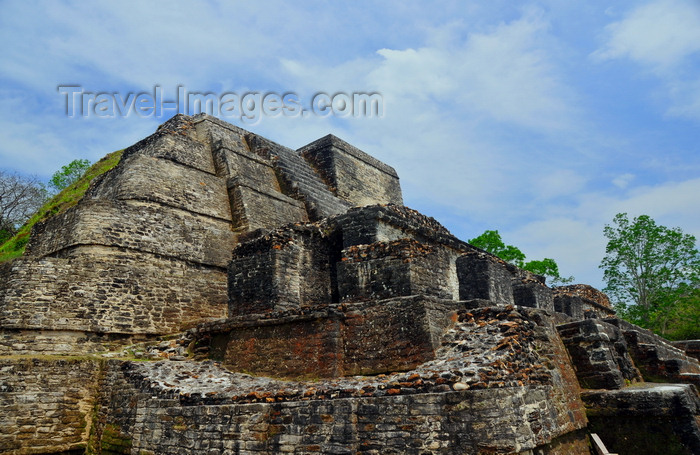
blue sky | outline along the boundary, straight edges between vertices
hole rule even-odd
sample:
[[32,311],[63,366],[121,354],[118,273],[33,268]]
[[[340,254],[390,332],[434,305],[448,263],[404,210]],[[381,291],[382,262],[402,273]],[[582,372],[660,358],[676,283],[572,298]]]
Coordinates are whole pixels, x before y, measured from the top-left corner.
[[530,259],[555,258],[563,274],[602,288],[602,275],[597,267],[604,253],[603,227],[617,212],[648,216],[700,238],[700,0],[603,1],[475,1],[297,2],[263,1],[250,2],[62,2],[4,1],[0,30],[0,168],[46,178],[75,158],[97,159],[149,135],[175,111],[163,116],[67,117],[59,85],[78,85],[88,91],[127,94],[152,91],[155,84],[171,95],[179,84],[190,91],[296,93],[304,101],[317,92],[379,92],[385,104],[383,117],[263,117],[255,124],[246,124],[235,118],[223,118],[295,149],[331,132],[395,167],[401,178],[405,204],[436,218],[463,240],[489,229],[498,229],[506,242],[520,247]]

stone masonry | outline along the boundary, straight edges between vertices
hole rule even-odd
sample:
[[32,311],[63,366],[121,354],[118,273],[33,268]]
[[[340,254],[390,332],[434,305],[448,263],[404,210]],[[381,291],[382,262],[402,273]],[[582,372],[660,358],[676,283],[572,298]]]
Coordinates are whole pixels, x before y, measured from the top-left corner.
[[[693,454],[700,448],[699,361],[645,330],[616,318],[605,295],[585,284],[550,288],[543,279],[456,238],[437,221],[404,206],[396,170],[331,134],[295,151],[207,115],[177,116],[160,126],[154,134],[126,149],[117,167],[93,181],[84,198],[74,207],[35,226],[25,255],[0,266],[0,453],[14,454],[344,454],[458,454],[589,455],[589,433],[596,432],[614,453],[639,455],[655,453]],[[693,354],[697,343],[678,345]]]

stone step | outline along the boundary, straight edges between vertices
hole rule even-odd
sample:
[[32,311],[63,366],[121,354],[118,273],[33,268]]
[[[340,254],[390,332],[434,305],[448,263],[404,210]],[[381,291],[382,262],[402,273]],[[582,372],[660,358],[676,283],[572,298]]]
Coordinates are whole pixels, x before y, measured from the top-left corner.
[[671,342],[647,330],[625,321],[617,319],[609,319],[605,321],[612,323],[620,328],[624,336],[636,366],[639,368],[646,380],[660,381],[658,380],[677,381],[698,384],[694,375],[700,375],[700,364],[697,359],[689,356],[682,350],[672,345]]
[[274,165],[282,175],[299,193],[306,203],[312,218],[317,219],[347,211],[350,205],[333,194],[327,185],[316,172],[298,152],[251,134],[248,138],[248,142],[254,152],[264,155],[269,155],[273,157]]

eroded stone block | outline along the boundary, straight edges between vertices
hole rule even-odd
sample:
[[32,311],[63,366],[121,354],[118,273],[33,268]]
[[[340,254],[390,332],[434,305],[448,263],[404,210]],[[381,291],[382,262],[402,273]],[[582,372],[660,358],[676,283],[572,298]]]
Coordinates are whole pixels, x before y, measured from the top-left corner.
[[250,231],[257,229],[273,229],[287,224],[303,222],[308,222],[308,217],[303,203],[282,194],[257,185],[244,178],[234,178],[229,180],[229,192],[233,216],[233,228],[240,228]]
[[161,203],[166,206],[227,221],[231,220],[230,208],[226,191],[226,179],[167,160],[137,154],[122,160],[120,165],[105,175],[100,184],[93,187],[86,195],[86,200],[130,200]]
[[439,246],[423,244],[411,239],[404,239],[391,242],[379,242],[368,245],[353,246],[344,250],[342,260],[337,266],[339,294],[341,301],[351,301],[388,298],[394,296],[424,295],[450,299],[456,294],[455,284],[451,272],[451,264],[448,252]]
[[493,256],[482,253],[461,255],[456,262],[456,267],[459,284],[459,298],[463,300],[476,299],[483,299],[490,300],[497,304],[513,304],[514,300],[512,283],[514,275],[507,263]]
[[237,235],[232,231],[230,222],[215,218],[200,216],[187,211],[174,210],[159,204],[137,201],[88,200],[62,213],[34,226],[32,238],[27,248],[27,254],[34,256],[43,256],[56,253],[68,248],[81,245],[101,245],[151,253],[218,267],[226,267],[230,259],[230,252],[236,243]]
[[568,315],[575,319],[592,318],[606,318],[614,315],[615,313],[611,306],[608,298],[605,294],[590,286],[578,284],[576,285],[560,286],[553,289],[554,303],[554,310]]
[[403,204],[398,175],[393,168],[381,162],[344,141],[332,135],[328,135],[303,147],[299,151],[304,158],[315,168],[334,193],[354,206],[363,206],[373,204]]
[[330,303],[332,294],[329,246],[318,228],[312,225],[305,226],[292,226],[262,235],[239,246],[233,251],[233,259],[229,266],[229,310],[231,315],[266,312],[275,309],[291,309],[307,305]]
[[519,280],[515,279],[513,283],[513,297],[516,305],[542,309],[550,311],[554,311],[554,302],[552,290],[542,283],[534,280]]
[[171,130],[163,130],[141,141],[125,150],[122,159],[127,159],[133,156],[145,156],[167,160],[211,174],[216,173],[211,153],[205,145],[195,139],[194,128],[190,120],[184,119],[179,129]]
[[629,354],[626,342],[620,330],[613,325],[594,319],[588,319],[558,326],[557,329],[570,355],[576,370],[577,377],[583,388],[596,389],[600,388],[611,389],[619,389],[632,382],[636,382],[642,379]]

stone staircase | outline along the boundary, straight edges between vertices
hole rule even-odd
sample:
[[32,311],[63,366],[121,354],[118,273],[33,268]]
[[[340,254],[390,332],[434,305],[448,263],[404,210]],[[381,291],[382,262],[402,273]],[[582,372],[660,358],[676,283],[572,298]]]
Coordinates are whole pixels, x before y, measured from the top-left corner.
[[646,381],[655,382],[679,382],[693,384],[700,390],[700,364],[697,359],[689,356],[682,350],[674,346],[668,341],[650,331],[641,328],[624,320],[611,318],[605,321],[618,327],[622,331],[632,359]]
[[291,187],[286,189],[296,195],[305,202],[310,218],[314,220],[346,212],[351,205],[335,196],[328,186],[312,168],[299,152],[280,145],[254,134],[248,134],[245,138],[251,150],[264,157],[272,159],[275,167],[284,181]]

